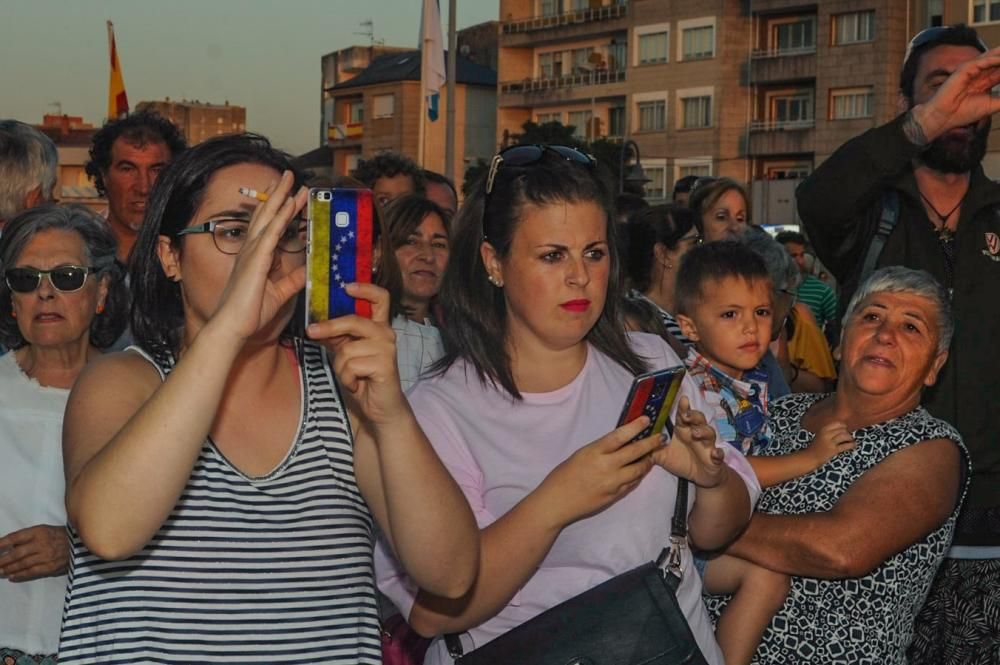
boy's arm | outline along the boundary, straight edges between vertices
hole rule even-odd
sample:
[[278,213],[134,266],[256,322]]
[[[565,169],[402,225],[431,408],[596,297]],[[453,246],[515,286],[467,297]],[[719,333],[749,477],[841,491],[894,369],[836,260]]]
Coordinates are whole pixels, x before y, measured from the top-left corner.
[[814,471],[836,455],[854,448],[855,443],[845,424],[835,420],[821,428],[810,445],[802,450],[779,456],[748,456],[747,458],[755,472],[762,488],[770,487]]

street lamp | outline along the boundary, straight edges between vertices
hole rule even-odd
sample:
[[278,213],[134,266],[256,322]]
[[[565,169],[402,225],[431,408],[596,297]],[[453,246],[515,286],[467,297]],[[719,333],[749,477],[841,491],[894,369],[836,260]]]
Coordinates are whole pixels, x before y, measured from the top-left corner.
[[[626,189],[626,184],[637,187],[639,191],[642,191],[645,184],[652,180],[646,176],[642,168],[639,149],[637,144],[632,140],[623,141],[620,154],[619,169],[619,194],[625,193]],[[634,155],[634,161],[626,167],[626,159],[630,148]]]

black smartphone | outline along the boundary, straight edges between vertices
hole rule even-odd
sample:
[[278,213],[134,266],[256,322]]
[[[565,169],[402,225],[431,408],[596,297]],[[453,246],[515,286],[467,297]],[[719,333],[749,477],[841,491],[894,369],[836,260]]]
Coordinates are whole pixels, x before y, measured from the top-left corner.
[[630,422],[643,415],[649,416],[650,424],[632,440],[636,440],[666,429],[668,435],[672,435],[673,427],[669,417],[686,371],[683,365],[639,375],[635,377],[618,422],[618,427]]
[[345,285],[352,282],[370,283],[372,278],[373,254],[373,193],[368,189],[324,188],[311,188],[309,193],[308,210],[307,276],[306,289],[306,326],[347,314],[371,317],[371,305],[369,301],[356,299],[346,294]]

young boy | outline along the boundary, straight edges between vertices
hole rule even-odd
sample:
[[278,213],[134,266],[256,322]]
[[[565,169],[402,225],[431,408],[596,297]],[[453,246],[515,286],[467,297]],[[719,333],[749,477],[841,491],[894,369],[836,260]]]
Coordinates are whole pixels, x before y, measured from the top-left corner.
[[[677,319],[683,334],[696,344],[684,362],[715,412],[708,415],[720,438],[747,454],[763,489],[815,470],[835,455],[855,447],[843,422],[821,430],[807,449],[790,455],[766,457],[754,455],[766,448],[773,436],[768,421],[767,375],[760,364],[770,345],[773,327],[773,285],[764,261],[752,250],[734,241],[718,241],[696,247],[684,256],[676,282]],[[749,663],[771,618],[783,605],[788,589],[788,576],[725,554],[709,559],[704,570],[704,587],[711,594],[733,594],[718,623],[716,636],[728,665]]]

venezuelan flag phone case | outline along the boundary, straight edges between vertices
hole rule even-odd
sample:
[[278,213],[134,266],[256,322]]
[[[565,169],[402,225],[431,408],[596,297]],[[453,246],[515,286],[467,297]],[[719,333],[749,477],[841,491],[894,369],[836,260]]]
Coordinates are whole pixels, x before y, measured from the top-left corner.
[[655,432],[665,431],[672,436],[673,426],[669,418],[683,378],[686,372],[684,367],[679,366],[639,375],[635,378],[618,423],[618,427],[630,422],[643,415],[650,417],[650,423],[634,440],[646,437]]
[[352,282],[370,283],[372,278],[373,250],[373,206],[372,191],[365,189],[313,188],[309,191],[306,299],[306,326],[350,313],[371,318],[371,303],[366,300],[356,300],[345,292],[345,285]]

